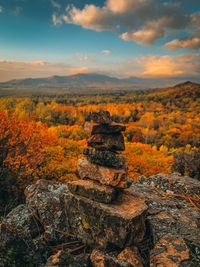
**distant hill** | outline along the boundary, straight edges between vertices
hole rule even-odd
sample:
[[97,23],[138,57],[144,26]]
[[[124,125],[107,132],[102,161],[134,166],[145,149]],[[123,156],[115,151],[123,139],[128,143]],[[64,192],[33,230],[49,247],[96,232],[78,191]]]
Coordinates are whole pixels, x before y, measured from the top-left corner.
[[72,91],[76,90],[80,91],[103,90],[131,90],[146,89],[158,87],[166,87],[164,86],[175,84],[176,82],[180,82],[180,79],[169,80],[163,79],[149,79],[134,77],[135,76],[124,79],[121,79],[101,74],[95,73],[88,73],[86,74],[79,74],[67,76],[53,76],[45,78],[35,78],[17,79],[6,82],[0,83],[0,94],[8,92],[14,90],[16,94],[18,91],[35,92],[46,92],[48,91],[56,93],[67,91]]
[[153,92],[149,92],[147,95],[149,100],[162,103],[165,107],[166,105],[170,108],[169,109],[173,108],[173,104],[177,107],[185,109],[188,107],[190,107],[190,103],[193,102],[197,102],[200,98],[200,84],[188,81],[185,82],[177,84],[176,85],[171,87],[163,88],[157,90],[153,90]]
[[107,75],[98,74],[94,73],[89,73],[91,74],[79,74],[68,76],[53,76],[46,78],[30,78],[15,80],[17,79],[6,82],[0,83],[0,88],[11,88],[15,87],[15,88],[24,86],[27,87],[34,87],[41,88],[48,87],[46,88],[57,87],[61,87],[66,86],[67,88],[71,87],[72,88],[77,87],[75,88],[90,87],[106,85],[106,83],[115,84],[129,83],[125,80],[121,80],[117,78],[107,76]]

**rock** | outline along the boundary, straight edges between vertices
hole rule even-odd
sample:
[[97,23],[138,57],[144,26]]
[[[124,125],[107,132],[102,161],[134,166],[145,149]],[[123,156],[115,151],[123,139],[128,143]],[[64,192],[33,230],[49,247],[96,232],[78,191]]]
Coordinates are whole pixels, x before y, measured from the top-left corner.
[[200,226],[199,211],[192,205],[188,199],[182,197],[166,196],[163,194],[157,192],[153,187],[168,193],[180,195],[190,195],[194,197],[193,192],[199,192],[200,182],[194,179],[174,174],[160,174],[147,177],[142,177],[126,191],[134,192],[145,198],[148,206],[147,221],[148,228],[153,240],[154,245],[165,236],[172,236],[181,238],[183,240],[183,244],[187,245],[190,251],[190,258],[185,265],[180,266],[200,266],[200,232],[199,230]]
[[29,210],[25,205],[19,205],[6,216],[5,220],[1,223],[0,240],[0,266],[22,266],[31,263],[34,265],[41,264],[45,262],[49,255],[49,250],[47,245],[44,239],[43,233],[43,229],[39,223],[33,216]]
[[95,134],[109,134],[118,133],[124,131],[125,131],[126,127],[127,126],[123,125],[113,122],[110,124],[100,124],[89,122],[85,122],[84,126],[84,130],[88,133],[92,135]]
[[132,265],[127,262],[120,260],[119,260],[115,257],[108,254],[102,251],[96,249],[94,250],[93,250],[90,256],[90,257],[93,267],[132,267]]
[[[114,266],[129,267],[134,265],[130,262],[134,253],[133,246],[139,248],[140,253],[145,260],[145,266],[170,266],[193,267],[200,266],[200,229],[199,211],[190,202],[187,198],[171,196],[155,190],[156,188],[170,194],[194,196],[199,194],[200,182],[188,177],[182,177],[175,174],[158,174],[147,178],[142,177],[128,189],[119,192],[115,201],[111,204],[98,203],[87,198],[68,191],[66,185],[48,181],[41,180],[26,189],[27,204],[19,206],[7,215],[0,224],[0,266],[41,266],[70,266],[74,267],[85,266]],[[50,247],[55,245],[61,247],[61,243],[73,241],[73,237],[68,237],[67,233],[76,235],[93,249],[98,248],[104,251],[92,251],[91,263],[87,255],[79,254],[75,256],[67,252],[73,248],[65,248],[53,257]],[[59,229],[59,233],[51,228]],[[145,249],[149,255],[144,254]]]
[[116,197],[117,193],[115,189],[111,187],[104,185],[102,185],[94,181],[90,180],[79,180],[77,181],[69,182],[67,185],[69,190],[71,193],[80,195],[95,201],[103,203],[111,203]]
[[75,255],[70,254],[68,251],[60,250],[56,253],[56,254],[50,257],[44,267],[68,267],[66,266],[75,267],[89,267],[90,265],[89,254],[85,254]]
[[31,211],[38,217],[45,230],[45,234],[49,241],[61,239],[65,240],[66,236],[57,231],[64,231],[66,227],[66,222],[64,208],[64,193],[68,192],[67,186],[65,184],[59,183],[55,181],[42,180],[38,180],[35,184],[28,186],[25,191],[26,200],[26,204]]
[[103,124],[110,124],[112,121],[110,115],[111,114],[107,111],[100,110],[98,111],[92,111],[90,115],[91,119],[94,123]]
[[83,150],[83,154],[86,155],[87,155],[87,159],[92,163],[97,164],[103,166],[111,167],[116,168],[122,168],[126,162],[126,156],[109,151],[103,150],[98,150],[94,149],[84,148]]
[[150,258],[150,262],[151,266],[175,267],[182,266],[192,266],[188,264],[188,260],[190,259],[189,250],[185,243],[183,239],[177,236],[169,235],[165,235],[157,242],[155,246],[151,252]]
[[139,199],[136,195],[131,194],[127,192],[120,192],[115,202],[111,204],[106,204],[95,202],[87,198],[69,193],[65,195],[65,208],[68,221],[68,225],[70,225],[69,231],[74,234],[85,243],[93,247],[108,248],[113,246],[116,247],[123,248],[128,245],[139,242],[143,239],[145,231],[145,218],[147,207],[144,200]]
[[120,133],[117,133],[113,134],[97,134],[91,135],[87,141],[89,147],[90,146],[96,148],[96,149],[116,151],[124,151],[125,149],[124,138],[122,134]]
[[181,176],[175,173],[171,174],[163,174],[153,175],[147,178],[143,176],[141,177],[139,181],[143,184],[152,186],[156,186],[158,189],[162,190],[167,193],[184,194],[184,193],[188,195],[194,196],[194,192],[196,194],[200,194],[200,182],[187,176]]
[[77,166],[79,175],[81,179],[88,179],[95,180],[101,183],[102,184],[120,188],[127,188],[129,184],[129,182],[127,179],[127,170],[125,169],[117,169],[105,167],[91,163],[86,159],[88,158],[82,158],[78,160],[78,162]]
[[137,247],[133,246],[132,247],[128,247],[123,250],[118,256],[117,258],[121,260],[125,261],[131,264],[131,266],[136,267],[143,267],[144,265],[144,261],[139,252]]

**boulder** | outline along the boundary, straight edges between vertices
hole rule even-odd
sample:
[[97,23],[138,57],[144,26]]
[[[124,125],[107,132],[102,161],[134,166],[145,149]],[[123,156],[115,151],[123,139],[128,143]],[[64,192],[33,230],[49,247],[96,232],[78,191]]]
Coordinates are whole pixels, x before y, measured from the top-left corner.
[[91,135],[96,134],[110,134],[119,133],[123,131],[125,131],[126,127],[127,126],[123,125],[113,122],[109,124],[99,124],[91,122],[85,122],[84,126],[84,130]]
[[71,193],[80,195],[95,201],[103,203],[111,203],[114,199],[115,201],[116,197],[117,193],[115,189],[109,186],[103,185],[91,180],[79,180],[77,181],[69,182],[67,185],[68,188]]
[[90,117],[91,119],[94,123],[103,124],[110,124],[112,121],[110,115],[111,114],[107,111],[100,110],[98,111],[93,111],[90,113]]
[[65,207],[68,223],[67,223],[70,227],[69,231],[74,234],[85,243],[93,247],[107,248],[114,247],[124,248],[126,246],[139,242],[143,239],[145,231],[145,222],[147,207],[144,200],[135,195],[125,192],[120,192],[116,200],[111,205],[95,202],[85,197],[69,193],[65,195]]
[[67,238],[62,234],[58,231],[65,231],[66,227],[66,221],[64,209],[64,194],[68,192],[67,186],[65,184],[54,181],[42,180],[38,180],[36,183],[29,186],[25,189],[26,203],[27,207],[32,211],[32,213],[36,215],[40,221],[40,222],[45,230],[45,234],[49,241],[58,240],[59,238],[63,239]]
[[84,148],[83,150],[83,154],[86,155],[88,160],[92,163],[97,164],[103,166],[116,168],[118,169],[123,167],[126,162],[127,161],[126,156],[109,151],[103,150],[98,150],[94,149]]
[[114,134],[97,134],[91,135],[87,141],[88,145],[97,149],[105,150],[118,151],[124,151],[125,149],[124,138],[122,134],[120,133],[116,133]]
[[119,188],[126,188],[130,185],[130,181],[127,178],[127,170],[123,168],[124,169],[117,169],[105,167],[98,165],[92,163],[87,160],[87,158],[82,158],[78,160],[78,162],[77,166],[79,175],[81,179],[88,179],[95,180],[101,183],[101,184],[108,185]]
[[44,230],[40,224],[30,211],[29,208],[22,204],[17,207],[8,214],[1,224],[0,239],[0,266],[22,266],[23,263],[25,266],[32,262],[33,265],[37,265],[45,263],[47,259],[50,254],[48,247],[44,239],[44,235],[43,234]]

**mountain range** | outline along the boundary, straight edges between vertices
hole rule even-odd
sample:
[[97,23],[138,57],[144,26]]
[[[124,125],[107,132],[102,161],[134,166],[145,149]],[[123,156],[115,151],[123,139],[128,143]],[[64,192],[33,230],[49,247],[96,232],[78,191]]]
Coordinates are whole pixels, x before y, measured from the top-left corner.
[[[53,91],[76,90],[84,90],[107,89],[111,90],[114,89],[127,89],[131,90],[146,89],[156,87],[160,87],[173,85],[178,83],[186,81],[179,78],[169,79],[154,79],[146,78],[130,77],[125,79],[121,79],[101,74],[95,73],[88,73],[86,74],[79,74],[67,76],[53,76],[45,78],[35,78],[17,79],[6,82],[0,82],[0,91],[12,90],[43,91],[49,90]],[[189,76],[187,80],[191,80]]]

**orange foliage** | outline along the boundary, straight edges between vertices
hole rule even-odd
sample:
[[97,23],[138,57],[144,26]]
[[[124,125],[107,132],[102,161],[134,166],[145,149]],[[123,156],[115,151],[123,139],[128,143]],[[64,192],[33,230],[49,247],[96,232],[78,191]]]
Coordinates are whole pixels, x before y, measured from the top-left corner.
[[[15,118],[14,114],[10,116],[4,113],[0,113],[0,169],[1,173],[6,173],[10,171],[15,174],[17,178],[17,182],[23,185],[28,183],[32,179],[34,179],[34,176],[38,171],[44,164],[46,160],[46,151],[47,147],[55,147],[60,143],[56,136],[49,133],[48,128],[45,124]],[[25,180],[26,175],[27,176],[32,178],[29,181]]]
[[148,176],[153,175],[159,173],[170,173],[171,167],[173,161],[173,157],[171,156],[168,157],[163,153],[154,149],[149,145],[144,144],[140,143],[126,143],[126,149],[124,154],[127,156],[127,163],[129,170],[129,175],[135,182],[139,176],[142,175]]

